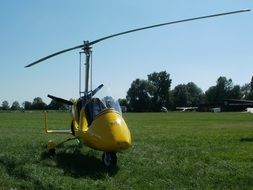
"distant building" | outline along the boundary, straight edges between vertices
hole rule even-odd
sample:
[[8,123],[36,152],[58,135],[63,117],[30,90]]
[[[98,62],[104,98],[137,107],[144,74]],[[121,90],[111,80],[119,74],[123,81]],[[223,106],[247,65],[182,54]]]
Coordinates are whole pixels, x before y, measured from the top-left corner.
[[247,108],[246,111],[250,113],[253,113],[253,108]]
[[221,110],[226,111],[244,111],[248,108],[253,108],[253,101],[249,100],[245,100],[233,99],[225,99],[224,102],[223,109]]
[[225,99],[224,101],[219,103],[213,104],[201,104],[199,107],[198,111],[206,111],[204,112],[211,111],[217,111],[216,107],[217,108],[219,108],[223,113],[223,111],[227,112],[234,111],[246,111],[247,108],[253,108],[253,101],[249,100],[230,99]]

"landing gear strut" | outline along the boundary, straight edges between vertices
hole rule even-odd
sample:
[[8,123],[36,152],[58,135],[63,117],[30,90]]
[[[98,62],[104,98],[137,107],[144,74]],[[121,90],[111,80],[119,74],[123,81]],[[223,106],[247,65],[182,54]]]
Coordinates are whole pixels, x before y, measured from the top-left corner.
[[104,165],[108,168],[112,168],[116,166],[117,162],[117,156],[115,152],[104,152],[102,156],[102,160]]

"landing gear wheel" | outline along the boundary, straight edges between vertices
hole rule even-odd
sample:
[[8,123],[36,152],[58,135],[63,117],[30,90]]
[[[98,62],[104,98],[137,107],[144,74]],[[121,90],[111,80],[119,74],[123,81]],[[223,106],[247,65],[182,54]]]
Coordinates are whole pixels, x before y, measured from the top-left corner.
[[73,136],[75,136],[74,123],[73,124],[74,121],[72,119],[71,124],[71,132]]
[[55,148],[52,148],[48,150],[48,152],[50,156],[54,156],[55,154]]
[[104,165],[108,168],[112,168],[116,166],[117,162],[117,157],[116,153],[112,152],[104,152],[102,156],[102,160]]
[[56,155],[55,154],[55,145],[53,141],[51,140],[49,140],[48,143],[47,147],[49,155],[52,156]]

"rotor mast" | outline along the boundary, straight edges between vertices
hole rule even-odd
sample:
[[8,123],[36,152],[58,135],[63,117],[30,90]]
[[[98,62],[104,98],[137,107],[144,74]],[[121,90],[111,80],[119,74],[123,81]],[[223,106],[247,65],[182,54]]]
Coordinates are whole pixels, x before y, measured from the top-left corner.
[[84,95],[87,95],[89,91],[89,82],[90,66],[90,58],[92,46],[91,48],[89,41],[84,41],[84,47],[82,48],[85,55],[85,84]]

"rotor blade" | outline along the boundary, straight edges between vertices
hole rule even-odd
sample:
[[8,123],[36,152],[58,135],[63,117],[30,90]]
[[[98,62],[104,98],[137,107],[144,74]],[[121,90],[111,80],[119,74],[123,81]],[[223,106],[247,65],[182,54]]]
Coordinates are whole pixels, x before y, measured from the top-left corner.
[[135,32],[142,30],[144,30],[157,27],[162,27],[160,26],[175,24],[185,22],[196,20],[204,19],[214,17],[223,16],[233,14],[245,12],[250,11],[250,9],[246,9],[244,10],[240,10],[236,11],[228,12],[217,14],[210,15],[198,17],[186,19],[180,20],[164,23],[148,26],[140,28],[134,29],[127,31],[118,33],[101,38],[97,40],[95,40],[89,43],[89,45],[92,45],[107,39],[122,35],[130,33]]
[[[217,14],[210,15],[198,17],[186,19],[180,20],[164,23],[148,26],[127,31],[118,33],[101,38],[93,41],[86,44],[88,46],[90,46],[97,43],[107,39],[122,35],[129,33],[135,32],[147,29],[164,26],[167,25],[175,24],[185,22],[196,20],[204,19],[213,17],[222,16],[239,13],[250,11],[250,9],[244,9],[246,10],[241,10],[229,12]],[[45,57],[38,60],[30,64],[25,66],[27,68],[39,63],[50,58],[66,52],[76,49],[84,47],[84,44],[83,44],[81,45],[80,45],[67,49],[57,52]]]
[[67,100],[57,97],[50,95],[48,95],[48,97],[58,102],[68,105],[73,105],[73,102]]
[[38,60],[30,64],[25,66],[26,68],[29,67],[30,67],[41,62],[50,58],[69,51],[76,49],[81,48],[85,45],[80,45],[78,46],[77,46],[67,49],[57,52],[45,57]]
[[91,96],[93,96],[105,85],[102,84],[100,85],[95,89],[91,92]]

